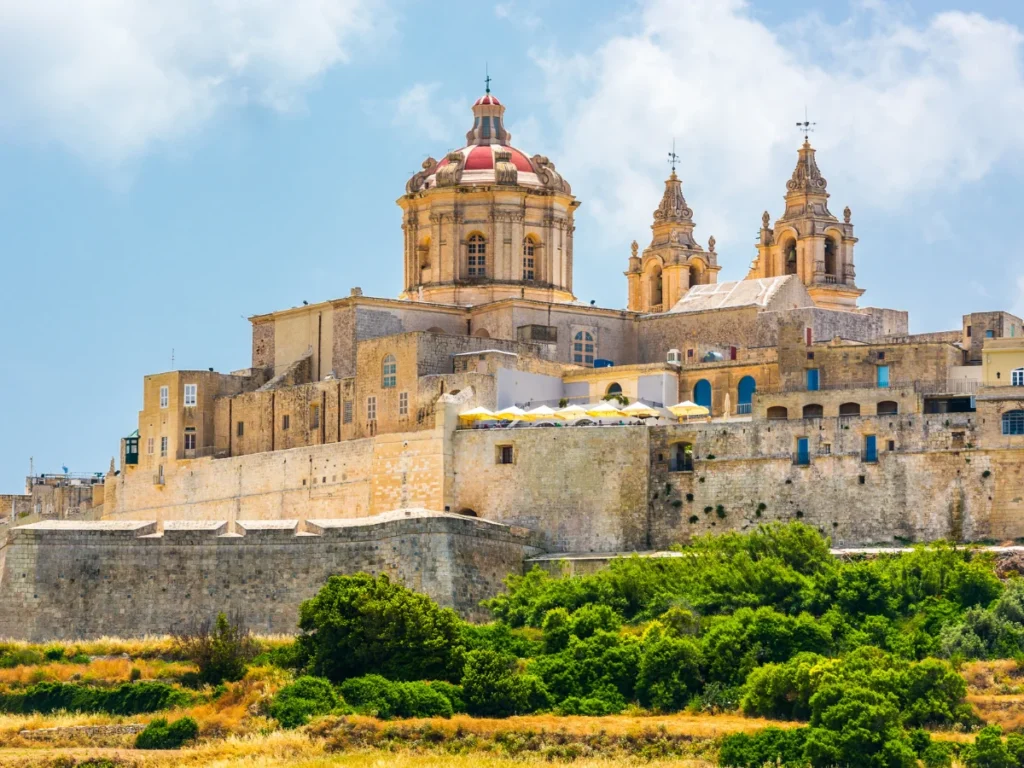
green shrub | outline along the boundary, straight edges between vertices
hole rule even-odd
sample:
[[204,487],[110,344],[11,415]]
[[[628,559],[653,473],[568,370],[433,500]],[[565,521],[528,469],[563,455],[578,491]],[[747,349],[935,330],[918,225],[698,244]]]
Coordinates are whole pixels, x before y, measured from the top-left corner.
[[721,740],[719,755],[719,764],[731,768],[761,768],[766,765],[795,766],[805,765],[804,750],[808,728],[784,729],[769,727],[750,735],[743,733],[730,734]]
[[0,644],[0,668],[12,668],[23,665],[28,666],[43,664],[44,660],[43,655],[37,650],[30,648],[23,648],[11,645]]
[[687,637],[664,636],[647,642],[642,653],[636,687],[637,696],[643,705],[661,711],[675,711],[683,708],[693,694],[699,690],[700,680],[701,652],[696,642]]
[[441,608],[431,599],[393,583],[383,574],[376,578],[361,573],[350,576],[331,576],[315,597],[301,603],[299,625],[302,633],[297,641],[312,673],[336,682],[365,674],[379,674],[395,680],[439,679],[457,680],[465,651],[461,641],[461,622],[453,610]]
[[250,632],[238,618],[231,622],[222,611],[217,616],[214,622],[202,621],[175,635],[176,654],[197,664],[199,682],[212,685],[216,685],[224,681],[233,682],[241,679],[245,674],[248,664],[256,654],[256,647]]
[[349,679],[340,684],[339,688],[346,701],[359,712],[385,719],[395,717],[450,717],[454,710],[452,703],[444,691],[420,681],[400,682],[390,681],[378,675],[368,675]]
[[518,671],[516,657],[487,650],[471,651],[467,656],[462,682],[463,693],[468,713],[475,715],[500,717],[537,711],[550,707],[550,697],[544,684],[539,677],[531,674],[523,674]]
[[450,703],[453,713],[461,713],[466,712],[466,705],[464,700],[462,687],[451,683],[447,681],[429,681],[430,687],[445,696]]
[[125,683],[109,689],[72,683],[47,682],[39,683],[23,690],[0,693],[0,711],[19,714],[38,713],[46,714],[61,710],[72,712],[99,712],[120,715],[132,715],[158,711],[187,703],[190,696],[162,682],[147,681],[134,683]]
[[161,718],[151,721],[142,732],[137,735],[135,743],[136,748],[145,750],[156,749],[177,749],[198,737],[199,729],[195,720],[190,717],[183,717],[170,723],[165,719]]
[[966,748],[962,757],[963,764],[969,768],[1015,768],[1018,764],[1016,760],[1002,740],[1002,731],[998,725],[992,725],[982,729],[977,735],[973,744]]
[[306,724],[312,717],[329,713],[344,703],[338,696],[330,682],[325,679],[309,676],[304,676],[278,690],[269,708],[270,715],[286,728],[294,728]]

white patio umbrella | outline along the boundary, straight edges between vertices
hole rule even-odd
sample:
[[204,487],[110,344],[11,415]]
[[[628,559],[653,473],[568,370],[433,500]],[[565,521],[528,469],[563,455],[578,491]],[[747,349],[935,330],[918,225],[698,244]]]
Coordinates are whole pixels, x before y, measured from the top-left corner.
[[674,415],[678,417],[701,416],[706,416],[710,413],[708,409],[691,401],[684,401],[673,406],[669,406],[668,410]]
[[601,418],[621,417],[623,413],[621,409],[612,405],[607,401],[586,408],[586,413],[592,417]]
[[542,405],[526,412],[523,418],[532,421],[548,420],[558,418],[557,412],[553,409],[546,405]]
[[459,414],[459,418],[468,421],[475,421],[490,420],[495,418],[495,414],[488,409],[482,406],[479,406]]
[[494,415],[496,419],[505,420],[521,420],[525,414],[525,410],[513,405],[499,410]]
[[658,411],[640,401],[636,401],[620,410],[625,415],[637,418],[649,418],[656,417],[660,415]]
[[563,408],[558,409],[556,413],[558,417],[568,420],[573,420],[585,417],[587,413],[586,409],[578,405],[573,404]]

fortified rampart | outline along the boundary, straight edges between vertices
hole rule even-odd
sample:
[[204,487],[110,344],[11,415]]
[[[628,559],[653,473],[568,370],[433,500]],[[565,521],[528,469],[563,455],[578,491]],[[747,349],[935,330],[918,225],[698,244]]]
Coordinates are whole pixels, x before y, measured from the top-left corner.
[[107,635],[130,637],[169,632],[222,611],[240,615],[253,630],[262,633],[295,633],[300,602],[313,596],[330,575],[360,572],[383,573],[472,619],[484,618],[478,602],[497,593],[508,573],[521,572],[524,559],[541,552],[531,531],[456,515],[409,510],[356,521],[238,521],[230,534],[224,521],[187,521],[166,523],[160,531],[156,522],[125,521],[83,522],[49,521],[15,529],[0,553],[0,636],[37,641],[86,638]]

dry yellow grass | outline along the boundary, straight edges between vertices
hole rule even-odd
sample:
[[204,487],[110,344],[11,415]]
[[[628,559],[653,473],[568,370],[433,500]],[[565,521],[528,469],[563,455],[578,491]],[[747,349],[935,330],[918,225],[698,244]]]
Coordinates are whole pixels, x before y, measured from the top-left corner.
[[23,665],[0,670],[0,684],[11,685],[28,685],[45,681],[67,682],[72,681],[93,684],[111,685],[129,680],[133,668],[138,669],[143,680],[156,680],[179,677],[188,672],[197,670],[194,665],[186,662],[171,662],[141,658],[133,660],[122,658],[102,658],[87,664],[79,664],[56,662],[33,666]]
[[[78,654],[93,656],[127,656],[133,659],[140,658],[172,658],[175,651],[174,637],[168,636],[147,636],[139,639],[129,639],[113,637],[103,637],[86,641],[56,641],[44,644],[34,644],[22,641],[0,639],[0,645],[9,648],[42,650],[46,648],[62,648],[69,657]],[[264,651],[294,642],[294,637],[287,635],[261,635],[254,638],[258,646]]]

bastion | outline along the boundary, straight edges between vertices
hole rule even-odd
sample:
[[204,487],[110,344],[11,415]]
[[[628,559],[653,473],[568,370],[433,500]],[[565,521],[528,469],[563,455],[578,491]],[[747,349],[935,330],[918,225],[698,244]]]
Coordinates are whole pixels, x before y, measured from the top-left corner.
[[499,592],[508,573],[521,573],[525,559],[542,552],[532,531],[448,513],[411,508],[358,519],[236,521],[232,532],[225,521],[107,521],[87,522],[47,521],[14,529],[0,552],[0,636],[35,641],[84,639],[102,636],[136,637],[174,632],[222,611],[238,616],[257,633],[296,633],[299,605],[314,594],[331,574],[383,573],[470,619],[486,619],[479,602]]

